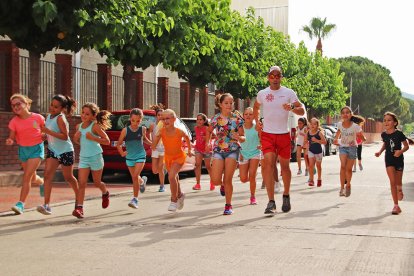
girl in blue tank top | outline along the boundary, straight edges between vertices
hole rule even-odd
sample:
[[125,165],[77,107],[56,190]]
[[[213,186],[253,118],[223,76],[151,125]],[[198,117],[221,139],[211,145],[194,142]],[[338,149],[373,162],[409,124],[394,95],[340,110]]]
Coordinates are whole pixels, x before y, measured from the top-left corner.
[[102,149],[100,144],[109,145],[110,141],[108,136],[104,130],[109,129],[111,125],[109,117],[111,113],[105,110],[100,110],[96,104],[92,103],[87,103],[82,106],[81,117],[82,122],[77,127],[77,131],[74,136],[74,142],[80,144],[80,154],[78,170],[79,193],[76,207],[72,214],[78,218],[84,218],[83,205],[88,177],[91,171],[93,180],[95,186],[101,190],[102,194],[102,208],[106,209],[109,205],[109,192],[107,189],[105,184],[101,181],[104,163],[102,155]]
[[45,126],[42,127],[42,132],[46,134],[48,143],[47,148],[47,152],[44,175],[44,205],[37,206],[37,211],[45,215],[51,215],[50,201],[53,177],[60,164],[66,182],[71,186],[75,194],[75,203],[78,199],[78,180],[73,176],[74,153],[74,148],[69,136],[69,125],[64,114],[71,115],[76,107],[76,102],[70,97],[58,94],[53,97],[50,105],[49,112],[46,121]]
[[245,141],[241,143],[241,149],[239,159],[239,169],[240,179],[242,183],[250,182],[250,205],[256,205],[257,201],[255,197],[256,184],[256,180],[257,170],[261,159],[260,144],[259,135],[255,128],[257,126],[253,122],[253,108],[247,107],[244,111],[243,115],[244,121],[244,129]]
[[[117,149],[121,156],[126,158],[126,162],[133,181],[133,197],[128,206],[135,209],[138,209],[138,197],[139,191],[144,192],[147,180],[146,176],[141,177],[140,175],[144,167],[146,159],[146,152],[143,143],[144,142],[151,145],[151,141],[147,138],[146,133],[147,130],[145,126],[140,126],[144,115],[141,109],[135,108],[130,111],[130,125],[126,127],[122,130],[117,143]],[[123,142],[125,142],[126,151],[123,150]]]
[[317,187],[321,187],[322,183],[321,177],[322,171],[321,165],[323,157],[323,152],[322,145],[325,145],[327,143],[324,135],[322,130],[320,126],[320,121],[316,118],[312,118],[309,122],[309,130],[305,138],[305,143],[308,142],[309,173],[309,177],[308,186],[314,186],[314,175],[315,165],[316,165],[318,177],[317,183]]

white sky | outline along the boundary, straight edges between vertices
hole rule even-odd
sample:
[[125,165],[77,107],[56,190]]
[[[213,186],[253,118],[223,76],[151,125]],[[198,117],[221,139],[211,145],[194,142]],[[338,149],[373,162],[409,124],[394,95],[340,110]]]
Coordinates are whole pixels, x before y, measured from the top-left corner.
[[327,18],[327,23],[336,24],[336,28],[328,38],[323,41],[323,52],[325,56],[337,58],[337,57],[360,56],[365,57],[389,69],[396,85],[403,92],[414,94],[414,1],[409,0],[307,0],[289,0],[289,33],[292,41],[296,44],[303,40],[309,50],[313,51],[316,47],[317,40],[310,41],[307,34],[299,31],[303,25],[309,25],[311,18],[316,17]]

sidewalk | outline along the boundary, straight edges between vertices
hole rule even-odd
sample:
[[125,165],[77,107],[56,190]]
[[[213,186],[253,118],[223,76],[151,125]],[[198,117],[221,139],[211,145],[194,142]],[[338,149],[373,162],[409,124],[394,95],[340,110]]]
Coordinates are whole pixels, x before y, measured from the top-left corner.
[[[65,204],[69,202],[74,202],[74,195],[73,191],[68,184],[64,183],[54,183],[52,191],[51,204],[53,208],[53,206]],[[10,211],[12,206],[19,200],[19,197],[21,188],[16,186],[8,186],[6,187],[0,187],[0,213]],[[33,208],[44,203],[44,198],[40,196],[39,186],[33,186],[30,191],[29,195],[25,204],[25,210]],[[132,193],[132,185],[116,184],[106,184],[109,191],[112,195]],[[101,194],[100,190],[91,183],[87,185],[85,200],[96,198],[100,198]]]

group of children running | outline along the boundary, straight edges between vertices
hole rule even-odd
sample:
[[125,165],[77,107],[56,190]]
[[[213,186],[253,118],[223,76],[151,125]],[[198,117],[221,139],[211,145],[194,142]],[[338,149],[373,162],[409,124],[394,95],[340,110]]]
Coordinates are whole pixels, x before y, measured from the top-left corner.
[[[164,179],[167,170],[171,193],[171,201],[167,210],[173,212],[183,209],[185,196],[181,188],[178,174],[185,162],[187,156],[195,155],[196,165],[195,169],[196,183],[192,190],[200,190],[201,167],[203,160],[210,177],[210,190],[214,190],[216,186],[220,186],[220,194],[225,197],[224,215],[232,215],[233,176],[238,166],[240,182],[250,183],[250,205],[256,205],[256,174],[262,158],[260,138],[262,132],[256,128],[252,107],[247,107],[242,114],[233,109],[234,99],[230,93],[216,95],[216,105],[220,111],[209,121],[206,115],[201,113],[197,115],[196,138],[194,149],[186,132],[176,126],[177,114],[171,109],[156,108],[156,122],[147,128],[141,124],[144,115],[141,109],[135,108],[130,111],[130,123],[122,130],[118,140],[117,147],[119,154],[126,159],[126,164],[132,177],[133,197],[127,206],[138,208],[138,192],[144,192],[147,180],[145,176],[140,176],[146,160],[144,143],[150,145],[152,150],[152,171],[159,176],[160,183],[159,192],[165,192]],[[69,126],[66,116],[70,116],[76,108],[76,102],[68,96],[55,95],[52,99],[46,121],[43,116],[30,111],[31,100],[22,94],[15,94],[9,99],[15,116],[9,123],[10,134],[6,141],[6,145],[18,144],[18,155],[24,171],[20,199],[11,209],[17,214],[22,214],[32,182],[36,181],[36,172],[42,160],[46,157],[44,173],[44,204],[37,207],[38,212],[47,215],[51,214],[50,201],[54,174],[60,165],[66,182],[72,187],[75,195],[75,205],[72,215],[78,218],[84,218],[83,204],[88,177],[91,172],[94,185],[102,191],[102,209],[109,206],[109,192],[105,184],[101,181],[104,164],[101,145],[109,145],[110,141],[105,131],[110,128],[110,112],[101,109],[94,103],[85,103],[81,109],[81,123],[77,125],[73,141],[80,145],[78,172],[78,178],[73,177],[73,169],[75,158],[73,144],[69,136]],[[333,143],[339,146],[340,170],[340,196],[350,197],[352,173],[356,158],[360,159],[359,147],[365,139],[361,126],[365,120],[361,117],[354,115],[349,107],[343,107],[341,111],[341,119]],[[382,149],[374,155],[379,156],[385,151],[385,164],[391,187],[391,192],[394,203],[392,214],[397,214],[401,212],[398,202],[403,199],[402,180],[404,165],[403,153],[408,150],[408,139],[397,129],[398,120],[395,114],[388,112],[384,116],[384,131],[381,136],[383,141]],[[316,187],[322,186],[322,166],[323,152],[322,145],[327,143],[318,118],[312,118],[309,122],[303,117],[298,120],[297,143],[298,175],[302,174],[301,157],[303,151],[309,187],[315,185],[314,172],[317,172]],[[182,149],[183,141],[187,144],[187,153]],[[47,151],[45,157],[44,140],[47,140]],[[278,180],[276,171],[274,180]],[[358,164],[362,171],[362,164]]]

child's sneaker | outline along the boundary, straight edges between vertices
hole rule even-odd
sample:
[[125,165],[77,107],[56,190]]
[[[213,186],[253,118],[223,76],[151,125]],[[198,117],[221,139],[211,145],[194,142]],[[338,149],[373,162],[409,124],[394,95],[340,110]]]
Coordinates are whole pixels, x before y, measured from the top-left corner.
[[399,206],[397,205],[395,205],[392,211],[393,216],[394,215],[397,215],[401,213],[402,212]]
[[232,205],[226,204],[225,207],[223,214],[224,215],[232,215],[233,213]]
[[352,172],[356,172],[357,171],[355,166],[352,171]]
[[359,168],[361,172],[363,169],[363,168],[362,164],[359,164]]
[[220,194],[223,196],[225,196],[225,190],[224,185],[221,185],[220,188]]
[[158,192],[165,192],[165,185],[160,185]]
[[177,203],[175,202],[170,202],[170,204],[168,208],[168,211],[172,212],[176,212],[177,208]]
[[279,193],[281,188],[281,183],[279,181],[275,181],[274,191],[275,193]]
[[285,212],[285,213],[290,211],[291,210],[290,197],[289,195],[283,195],[283,198],[282,211]]
[[257,205],[257,201],[255,197],[256,196],[251,196],[250,199],[250,205]]
[[79,219],[84,218],[83,207],[79,206],[77,206],[72,213],[72,215],[78,218]]
[[201,190],[201,185],[198,183],[191,188],[194,190]]
[[215,190],[215,186],[211,181],[210,183],[210,191],[214,191]]
[[45,215],[50,215],[52,214],[50,206],[46,204],[38,206],[37,207],[37,211],[42,214]]
[[343,188],[341,188],[339,192],[339,196],[342,197],[346,196],[345,195],[345,192]]
[[351,186],[346,186],[345,191],[345,197],[349,197],[351,194]]
[[177,209],[179,210],[183,209],[184,205],[185,194],[182,192],[180,197],[178,198],[177,203]]
[[317,180],[317,187],[321,187],[322,183],[322,181],[321,180]]
[[144,193],[146,189],[146,185],[147,181],[148,180],[146,176],[144,176],[141,178],[143,181],[140,185],[140,192],[143,193]]
[[302,174],[302,170],[300,168],[297,173],[297,175],[301,175]]
[[102,208],[106,209],[109,205],[109,197],[110,195],[108,190],[105,194],[102,194]]
[[310,187],[314,186],[314,181],[310,180],[308,182],[308,186],[312,186]]
[[129,203],[128,206],[135,209],[138,209],[138,199],[134,197]]
[[276,210],[276,205],[274,200],[270,200],[267,205],[266,210],[265,208],[264,214],[274,214]]
[[14,206],[10,209],[15,212],[15,214],[19,215],[23,213],[24,211],[24,203],[19,201],[19,202],[16,203],[15,206]]
[[305,176],[308,176],[309,174],[309,172],[307,168],[305,171]]

